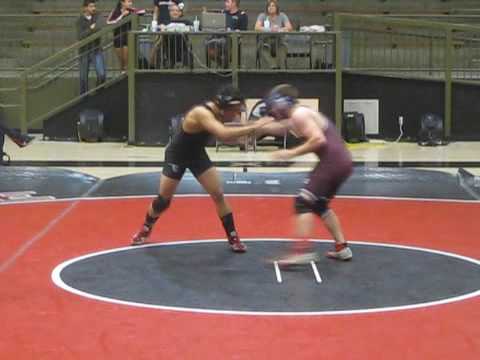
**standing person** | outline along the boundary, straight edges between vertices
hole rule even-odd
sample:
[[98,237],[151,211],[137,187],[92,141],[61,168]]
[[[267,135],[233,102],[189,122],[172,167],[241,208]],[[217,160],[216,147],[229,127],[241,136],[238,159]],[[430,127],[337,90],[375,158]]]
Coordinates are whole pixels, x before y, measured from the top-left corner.
[[[114,30],[114,45],[115,51],[119,60],[120,64],[121,71],[126,71],[128,63],[128,33],[131,29],[131,23],[129,22],[125,24]],[[134,12],[132,0],[119,0],[116,6],[109,15],[107,20],[107,24],[111,25],[116,23],[120,21],[128,16]]]
[[[255,26],[255,31],[268,32],[290,32],[293,28],[289,19],[285,13],[281,12],[277,1],[271,0],[266,2],[266,8],[264,13],[259,14]],[[279,36],[260,36],[258,44],[263,63],[268,64],[273,68],[285,68],[285,63],[288,49],[283,39]]]
[[224,197],[220,177],[205,151],[205,147],[212,135],[222,140],[228,140],[251,134],[257,129],[272,121],[272,119],[263,119],[253,124],[237,127],[226,127],[222,124],[239,117],[245,106],[244,99],[236,88],[224,87],[210,101],[194,107],[186,113],[184,120],[174,134],[165,151],[165,165],[163,169],[159,187],[159,194],[153,201],[147,212],[145,220],[140,230],[133,238],[132,245],[141,245],[147,240],[157,219],[169,206],[176,189],[186,170],[189,169],[215,203],[217,213],[225,230],[231,250],[235,252],[241,253],[246,251],[246,246],[241,242],[235,227],[231,208]]
[[[88,78],[90,66],[93,63],[95,67],[97,78],[97,86],[98,86],[106,81],[106,70],[103,52],[101,45],[101,39],[99,38],[80,48],[79,52],[80,58],[80,95],[88,91]],[[81,40],[85,38],[99,30],[98,19],[95,0],[84,0],[83,5],[83,13],[76,22],[78,40]]]
[[302,144],[290,149],[276,151],[272,156],[278,160],[285,160],[309,153],[314,153],[320,160],[308,177],[308,183],[299,192],[295,200],[296,224],[296,230],[299,240],[295,242],[292,248],[292,252],[277,263],[284,266],[307,263],[316,258],[315,254],[312,250],[312,244],[308,239],[313,234],[314,216],[319,216],[335,241],[335,249],[326,253],[327,257],[339,260],[350,260],[353,255],[344,237],[340,223],[334,211],[329,208],[329,201],[333,199],[341,185],[349,178],[353,169],[351,156],[344,144],[343,140],[336,130],[335,125],[322,114],[307,107],[298,105],[298,90],[290,85],[284,84],[273,88],[265,99],[268,113],[277,121],[266,126],[261,130],[276,134],[288,130],[304,140]]
[[153,21],[152,23],[153,27],[160,25],[165,25],[169,24],[171,19],[170,8],[171,5],[178,5],[179,10],[183,12],[185,5],[183,0],[153,0],[154,6],[153,17]]

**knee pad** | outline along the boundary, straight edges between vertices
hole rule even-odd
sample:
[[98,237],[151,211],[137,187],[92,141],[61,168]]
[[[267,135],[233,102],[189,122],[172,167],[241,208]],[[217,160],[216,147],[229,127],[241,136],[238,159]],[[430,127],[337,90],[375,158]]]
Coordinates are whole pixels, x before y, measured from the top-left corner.
[[297,214],[301,214],[305,213],[312,212],[322,217],[329,211],[328,205],[330,200],[324,197],[318,198],[312,193],[307,190],[302,189],[299,194],[295,199],[295,211]]
[[311,209],[311,204],[307,202],[304,198],[299,195],[297,195],[295,199],[294,205],[296,214],[302,214],[306,213],[313,212],[312,207]]
[[329,200],[326,198],[322,198],[318,200],[315,206],[315,211],[314,209],[315,214],[316,214],[322,218],[323,218],[327,215],[330,210],[328,204],[329,206]]
[[159,195],[152,201],[152,208],[156,214],[160,213],[168,208],[170,204],[171,200],[169,199],[165,199],[163,196]]

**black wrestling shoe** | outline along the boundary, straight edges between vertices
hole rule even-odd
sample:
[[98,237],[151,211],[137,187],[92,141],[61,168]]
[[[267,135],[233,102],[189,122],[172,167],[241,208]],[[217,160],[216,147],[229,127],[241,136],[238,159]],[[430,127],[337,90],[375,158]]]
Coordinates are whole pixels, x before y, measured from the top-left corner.
[[27,135],[23,135],[21,134],[17,136],[11,138],[13,142],[19,146],[20,147],[24,147],[28,145],[34,138],[33,136]]
[[3,152],[2,152],[0,156],[0,165],[9,165],[11,160],[10,157],[7,153]]

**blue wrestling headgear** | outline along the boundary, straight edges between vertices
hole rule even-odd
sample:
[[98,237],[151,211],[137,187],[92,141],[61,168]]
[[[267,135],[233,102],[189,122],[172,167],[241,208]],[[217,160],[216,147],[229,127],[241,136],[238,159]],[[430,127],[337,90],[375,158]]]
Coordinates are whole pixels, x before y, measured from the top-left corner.
[[267,113],[272,116],[276,119],[279,120],[287,118],[289,115],[289,111],[297,102],[298,92],[296,88],[290,85],[280,85],[271,90],[271,91],[264,100],[265,101]]

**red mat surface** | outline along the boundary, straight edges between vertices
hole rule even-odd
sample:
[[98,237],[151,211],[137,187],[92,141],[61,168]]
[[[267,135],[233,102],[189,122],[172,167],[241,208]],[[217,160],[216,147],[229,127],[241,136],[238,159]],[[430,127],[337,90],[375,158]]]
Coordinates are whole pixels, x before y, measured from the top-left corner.
[[[150,199],[114,199],[11,205],[0,205],[0,226],[2,233],[0,252],[0,317],[4,325],[0,335],[0,358],[5,360],[36,359],[348,359],[480,359],[480,297],[459,302],[414,310],[356,315],[267,317],[199,314],[139,308],[90,300],[64,291],[53,284],[50,278],[52,269],[63,261],[92,252],[126,246],[142,221]],[[349,240],[401,244],[447,251],[479,259],[480,248],[477,244],[480,234],[480,203],[359,199],[341,198],[333,203]],[[209,198],[176,198],[170,209],[159,221],[152,237],[152,241],[163,241],[220,238],[224,237],[223,230]],[[240,235],[244,238],[273,237],[292,237],[292,198],[262,198],[230,197]],[[317,238],[329,238],[319,222]]]

